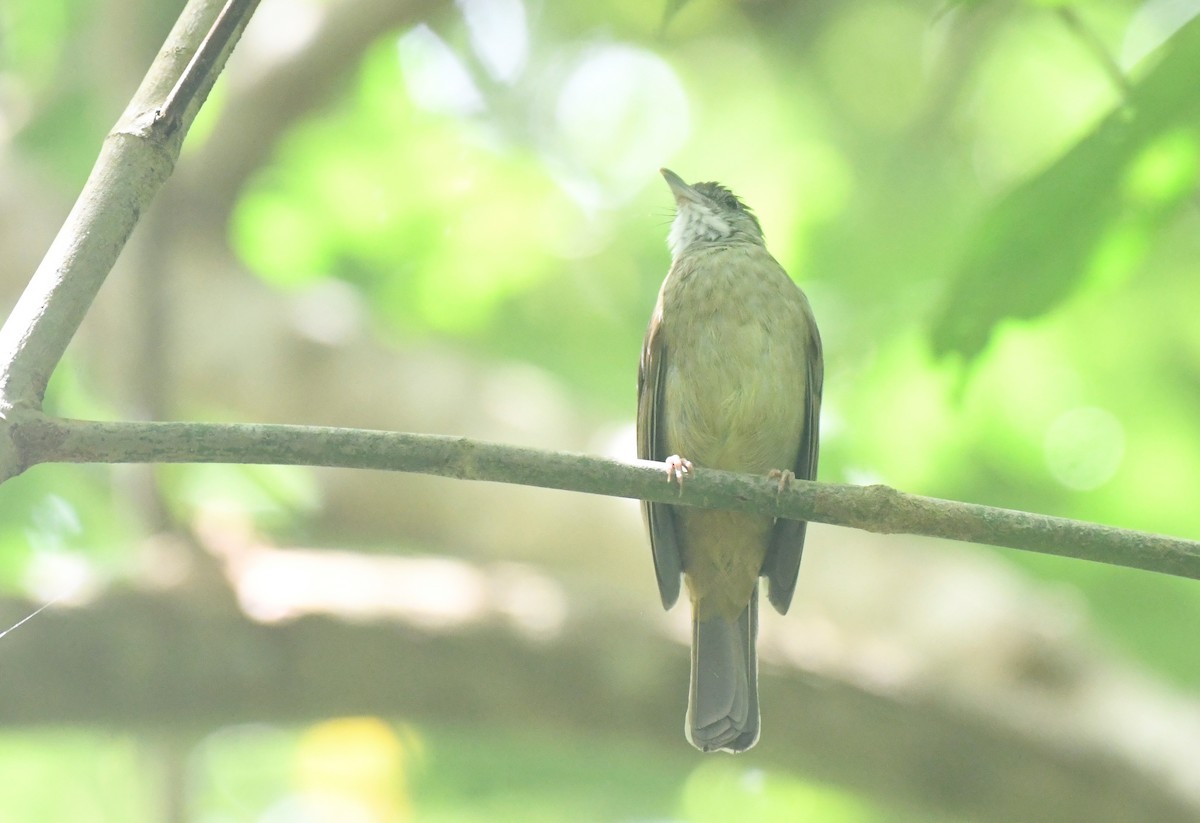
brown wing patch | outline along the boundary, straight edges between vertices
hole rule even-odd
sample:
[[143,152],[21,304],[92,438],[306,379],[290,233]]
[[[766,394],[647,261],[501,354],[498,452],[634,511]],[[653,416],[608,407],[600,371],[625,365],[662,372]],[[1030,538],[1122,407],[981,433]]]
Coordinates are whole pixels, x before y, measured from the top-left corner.
[[[667,350],[662,332],[661,298],[650,321],[642,352],[638,380],[637,447],[638,458],[662,461],[668,456],[662,419],[664,408],[663,398],[666,368]],[[648,528],[660,596],[665,608],[669,609],[678,600],[682,570],[674,509],[672,505],[642,501],[642,509]]]
[[[768,579],[768,599],[779,613],[785,614],[790,606],[795,589],[806,533],[806,521],[778,519],[773,529],[771,542],[764,562],[762,574]],[[811,480],[816,478],[819,447],[819,421],[823,375],[823,361],[820,338],[815,321],[806,304],[806,317],[809,334],[806,363],[807,370],[804,423],[797,457],[793,472],[797,478]]]

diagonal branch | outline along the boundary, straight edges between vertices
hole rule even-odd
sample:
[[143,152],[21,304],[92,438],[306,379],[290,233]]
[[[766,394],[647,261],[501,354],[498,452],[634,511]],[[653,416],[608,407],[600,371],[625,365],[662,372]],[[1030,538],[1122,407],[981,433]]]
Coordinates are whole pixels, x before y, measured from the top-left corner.
[[784,490],[771,478],[702,468],[689,476],[682,489],[664,481],[663,464],[649,461],[627,461],[483,442],[461,437],[291,425],[64,421],[32,413],[12,422],[13,466],[0,465],[0,479],[40,463],[216,462],[320,466],[412,472],[464,479],[510,483],[711,508],[747,511],[845,526],[878,533],[907,533],[1013,548],[1200,579],[1200,542],[1049,516],[907,494],[883,485],[855,486],[795,480]]
[[161,107],[156,113],[156,121],[164,121],[167,136],[182,126],[189,112],[194,116],[214,82],[233,45],[258,4],[258,0],[227,0],[204,40],[197,49]]
[[180,16],[141,85],[105,141],[88,181],[47,253],[0,332],[0,417],[17,408],[39,408],[50,376],[91,305],[141,215],[174,168],[185,135],[258,0],[227,0],[230,13],[217,16],[223,4],[218,0],[191,0]]

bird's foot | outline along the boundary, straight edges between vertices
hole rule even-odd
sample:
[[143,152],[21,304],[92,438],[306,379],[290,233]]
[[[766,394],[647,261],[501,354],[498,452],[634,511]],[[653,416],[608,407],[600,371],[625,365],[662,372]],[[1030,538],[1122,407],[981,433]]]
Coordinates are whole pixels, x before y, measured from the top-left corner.
[[672,455],[665,459],[667,477],[667,481],[673,483],[677,483],[681,490],[685,477],[693,468],[693,464],[688,460],[678,455]]
[[795,478],[794,472],[790,470],[783,470],[773,469],[768,472],[768,478],[778,480],[777,498],[790,488],[791,483]]

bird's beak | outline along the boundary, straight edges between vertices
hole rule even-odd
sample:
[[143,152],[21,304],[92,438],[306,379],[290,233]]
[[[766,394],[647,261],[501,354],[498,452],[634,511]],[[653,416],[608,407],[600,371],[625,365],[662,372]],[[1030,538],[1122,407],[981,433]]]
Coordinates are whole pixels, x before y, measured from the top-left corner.
[[669,169],[661,168],[660,172],[670,188],[678,205],[685,202],[700,203],[705,199],[694,188],[686,183],[679,176]]

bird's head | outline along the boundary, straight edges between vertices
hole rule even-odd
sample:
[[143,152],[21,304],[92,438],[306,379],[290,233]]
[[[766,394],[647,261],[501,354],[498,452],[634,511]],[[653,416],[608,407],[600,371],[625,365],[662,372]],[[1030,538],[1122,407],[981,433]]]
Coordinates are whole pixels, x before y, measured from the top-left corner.
[[677,257],[694,244],[703,243],[747,242],[763,245],[763,238],[761,228],[757,219],[749,208],[727,188],[715,182],[703,182],[689,185],[673,172],[665,168],[660,170],[675,198],[677,210],[669,235],[668,244],[673,256]]

